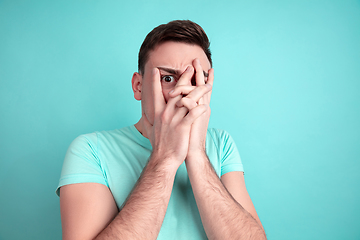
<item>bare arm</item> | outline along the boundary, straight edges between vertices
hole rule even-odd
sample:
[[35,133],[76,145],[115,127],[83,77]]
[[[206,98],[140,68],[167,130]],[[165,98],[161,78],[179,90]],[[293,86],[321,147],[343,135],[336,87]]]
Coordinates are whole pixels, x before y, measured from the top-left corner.
[[152,155],[148,164],[144,170],[134,190],[126,202],[126,203],[114,220],[110,223],[108,227],[102,231],[96,239],[156,239],[160,230],[166,211],[171,194],[173,183],[177,168],[165,165],[161,158]]
[[[267,239],[261,225],[260,221],[258,222],[255,217],[258,219],[255,210],[250,207],[248,209],[253,212],[254,215],[250,214],[239,202],[234,199],[224,186],[216,174],[205,153],[188,157],[186,161],[189,177],[203,224],[205,230],[209,239],[242,239],[247,240],[254,239],[258,240]],[[238,199],[242,198],[247,199],[247,196],[242,196]]]
[[62,236],[64,240],[81,239],[94,239],[115,217],[118,213],[118,209],[109,188],[104,185],[96,183],[82,183],[78,184],[73,184],[64,186],[60,188],[60,204],[62,227]]
[[194,101],[207,107],[206,111],[200,117],[196,119],[192,125],[188,152],[185,161],[189,177],[204,228],[209,239],[253,239],[260,240],[266,238],[259,219],[248,195],[244,184],[236,183],[237,180],[244,180],[237,174],[227,174],[223,180],[229,190],[225,187],[218,177],[206,155],[205,146],[207,128],[210,115],[210,105],[211,91],[203,95],[197,101],[197,89],[208,84],[212,85],[214,80],[214,73],[213,69],[209,69],[208,79],[205,79],[200,61],[196,60],[193,63],[195,70],[196,88],[183,87],[183,82],[179,82],[171,96],[175,97],[179,94],[188,94],[178,102],[178,106],[184,105],[191,109],[189,102]]
[[245,185],[244,172],[236,171],[232,172],[230,172],[225,174],[221,176],[221,181],[227,190],[238,203],[246,210],[251,214],[260,225],[263,230],[263,227],[256,211]]
[[63,240],[81,239],[156,239],[160,230],[165,215],[171,192],[176,169],[161,163],[156,156],[152,156],[149,161],[132,193],[123,208],[118,212],[117,206],[109,189],[104,185],[93,183],[74,184],[65,186],[61,188],[60,202],[62,219],[63,235]]

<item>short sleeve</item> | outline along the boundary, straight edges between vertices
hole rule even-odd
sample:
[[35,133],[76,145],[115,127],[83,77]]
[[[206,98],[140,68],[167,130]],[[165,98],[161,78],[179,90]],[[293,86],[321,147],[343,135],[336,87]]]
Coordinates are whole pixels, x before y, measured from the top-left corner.
[[60,187],[70,184],[90,182],[104,184],[102,185],[108,186],[105,176],[104,171],[98,156],[97,146],[97,142],[98,138],[96,133],[82,135],[76,138],[70,145],[67,151],[64,161],[58,186],[56,190],[56,194],[60,197]]
[[220,140],[219,148],[220,152],[221,162],[221,176],[229,172],[236,171],[244,171],[243,166],[238,150],[234,141],[232,137],[231,137],[229,133],[223,130],[219,130]]

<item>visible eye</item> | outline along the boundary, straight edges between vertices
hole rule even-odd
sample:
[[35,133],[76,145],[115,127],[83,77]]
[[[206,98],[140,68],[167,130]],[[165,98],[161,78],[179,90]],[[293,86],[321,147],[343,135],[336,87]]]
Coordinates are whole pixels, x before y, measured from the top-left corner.
[[166,76],[163,76],[162,75],[161,80],[166,83],[171,83],[175,81],[176,80],[174,76],[168,75],[164,75]]

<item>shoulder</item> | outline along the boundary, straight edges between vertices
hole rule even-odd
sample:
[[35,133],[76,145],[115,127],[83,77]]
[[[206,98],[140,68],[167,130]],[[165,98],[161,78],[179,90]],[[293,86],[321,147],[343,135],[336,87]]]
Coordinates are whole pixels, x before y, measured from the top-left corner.
[[213,128],[209,128],[207,132],[206,150],[209,158],[213,165],[215,170],[218,174],[220,176],[228,172],[235,171],[243,171],[243,167],[242,165],[240,156],[235,143],[230,135],[227,131],[220,129]]
[[123,127],[125,128],[116,129],[112,130],[100,131],[91,132],[93,133],[82,134],[75,138],[71,144],[76,146],[81,145],[90,145],[95,146],[99,144],[99,141],[103,141],[105,140],[110,141],[114,139],[118,138],[122,136],[127,136],[131,135],[131,131],[130,127]]
[[215,147],[217,150],[221,159],[223,159],[227,158],[231,155],[232,156],[239,155],[238,152],[235,142],[231,136],[227,131],[220,129],[213,128],[209,128],[208,130],[207,139],[207,147]]
[[70,145],[68,149],[68,151],[76,151],[87,150],[91,150],[91,152],[95,152],[98,150],[100,142],[101,143],[112,142],[112,141],[122,135],[126,135],[127,130],[126,126],[125,128],[118,129],[105,131],[96,131],[91,133],[83,134],[80,135],[73,140]]
[[219,146],[229,141],[230,139],[232,142],[232,139],[229,133],[225,130],[214,128],[208,128],[207,133],[207,141],[211,141],[215,144]]
[[71,150],[85,148],[92,148],[96,146],[97,144],[97,135],[95,131],[94,133],[82,134],[75,138],[71,143],[68,151]]
[[206,147],[209,151],[217,149],[216,150],[220,159],[224,158],[224,157],[229,150],[229,149],[233,149],[237,147],[236,146],[232,138],[228,132],[224,130],[215,128],[209,128],[207,132]]

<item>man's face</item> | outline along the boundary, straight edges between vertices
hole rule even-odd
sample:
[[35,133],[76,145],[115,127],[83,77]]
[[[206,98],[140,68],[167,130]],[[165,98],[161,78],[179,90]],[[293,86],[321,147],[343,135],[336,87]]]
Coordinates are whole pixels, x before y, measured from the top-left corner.
[[[192,66],[195,59],[199,60],[205,75],[206,75],[211,67],[209,60],[201,47],[184,43],[172,42],[169,41],[161,44],[152,51],[150,52],[148,61],[145,65],[144,73],[141,77],[141,93],[142,111],[152,125],[153,124],[154,114],[153,98],[154,98],[152,91],[152,72],[153,68],[158,68],[160,73],[160,77],[159,81],[161,81],[162,91],[166,103],[169,98],[169,92],[175,87],[176,83],[188,66]],[[192,85],[191,79],[189,79],[187,85]]]

